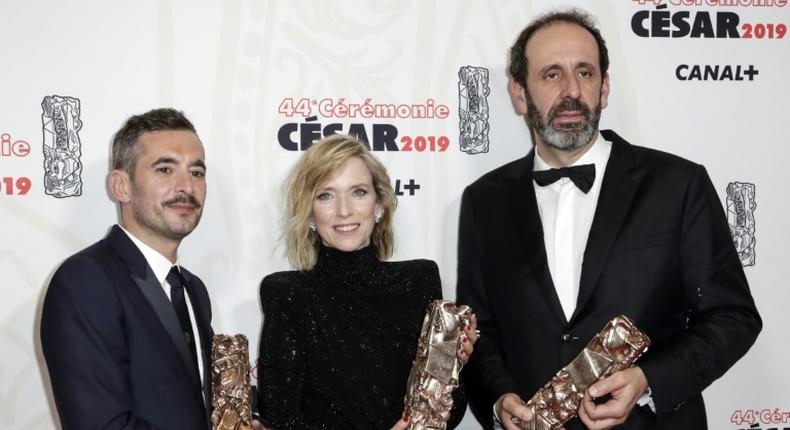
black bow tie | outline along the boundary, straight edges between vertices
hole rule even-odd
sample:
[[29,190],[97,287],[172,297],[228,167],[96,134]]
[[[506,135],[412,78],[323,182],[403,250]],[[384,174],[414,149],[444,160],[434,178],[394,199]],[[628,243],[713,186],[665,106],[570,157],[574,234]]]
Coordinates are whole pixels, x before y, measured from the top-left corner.
[[569,178],[580,190],[586,194],[591,188],[595,178],[595,164],[586,164],[577,166],[565,167],[557,169],[553,168],[548,170],[536,171],[533,172],[533,178],[539,186],[546,186],[551,184],[563,177]]

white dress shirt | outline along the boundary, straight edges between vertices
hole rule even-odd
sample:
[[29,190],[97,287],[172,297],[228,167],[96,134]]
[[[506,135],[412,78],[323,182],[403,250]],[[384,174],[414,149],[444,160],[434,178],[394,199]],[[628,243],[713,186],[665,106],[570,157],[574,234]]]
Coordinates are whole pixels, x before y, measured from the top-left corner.
[[[542,187],[533,182],[544,235],[544,241],[550,273],[558,296],[567,320],[569,321],[576,307],[584,252],[597,205],[603,178],[611,150],[611,144],[598,134],[592,145],[573,165],[595,164],[596,176],[591,188],[585,195],[569,178],[562,178],[552,184]],[[546,170],[552,168],[542,158],[536,149],[534,160],[534,171]]]
[[[127,230],[122,227],[121,228],[138,248],[143,255],[163,289],[169,300],[171,300],[170,285],[166,278],[171,268],[174,264],[164,256],[138,239]],[[201,384],[204,379],[203,347],[202,340],[199,335],[195,335],[196,344],[199,349],[196,352]],[[189,294],[185,288],[186,302],[193,333],[198,334],[200,333],[189,297]],[[175,265],[181,270],[177,258]]]

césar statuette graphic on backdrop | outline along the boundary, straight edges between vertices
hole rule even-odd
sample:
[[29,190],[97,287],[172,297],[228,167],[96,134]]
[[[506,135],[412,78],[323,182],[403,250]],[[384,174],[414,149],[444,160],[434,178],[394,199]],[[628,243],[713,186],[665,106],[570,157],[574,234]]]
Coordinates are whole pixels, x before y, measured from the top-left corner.
[[726,189],[726,208],[727,218],[735,247],[742,266],[755,266],[755,223],[754,212],[756,208],[755,195],[755,185],[751,183],[741,182],[730,182]]
[[58,198],[77,196],[82,195],[82,180],[81,141],[78,133],[82,128],[80,100],[76,98],[65,96],[52,95],[44,97],[41,104],[42,108],[42,121],[44,166],[44,189],[46,194]]
[[487,98],[490,93],[489,82],[489,71],[485,67],[465,66],[460,68],[458,74],[459,80],[458,84],[459,98],[459,130],[460,134],[459,145],[461,151],[470,154],[488,153],[489,149],[489,132],[490,128],[489,119],[489,108]]

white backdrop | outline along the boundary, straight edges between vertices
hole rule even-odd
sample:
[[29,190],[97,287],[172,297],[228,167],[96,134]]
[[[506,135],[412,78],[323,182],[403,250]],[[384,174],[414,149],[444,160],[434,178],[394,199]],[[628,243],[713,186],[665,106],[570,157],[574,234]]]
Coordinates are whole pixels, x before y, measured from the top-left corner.
[[[725,205],[727,185],[733,181],[754,184],[756,206],[745,207],[755,220],[754,264],[745,267],[765,328],[749,354],[705,392],[711,429],[742,429],[752,425],[790,429],[790,379],[786,366],[790,270],[781,255],[790,238],[784,215],[790,210],[781,164],[790,157],[787,109],[790,62],[787,29],[790,13],[785,0],[748,0],[432,1],[156,1],[114,2],[94,0],[26,2],[0,1],[0,307],[0,429],[58,429],[38,336],[41,302],[50,276],[64,258],[98,240],[116,220],[116,210],[105,189],[110,138],[129,115],[164,105],[182,109],[193,120],[207,149],[209,191],[203,221],[181,246],[181,261],[206,282],[212,295],[215,331],[247,334],[255,351],[262,319],[256,290],[263,275],[288,268],[279,239],[282,205],[281,182],[301,152],[284,149],[277,138],[281,127],[294,122],[295,140],[313,124],[363,127],[371,139],[375,129],[397,130],[397,146],[403,149],[403,137],[447,138],[446,151],[377,151],[401,191],[396,219],[398,245],[394,259],[431,258],[440,264],[445,297],[455,297],[456,233],[460,194],[464,186],[492,168],[524,155],[531,146],[523,120],[514,114],[507,95],[506,52],[518,33],[532,17],[559,3],[581,6],[597,16],[610,49],[612,93],[601,122],[633,143],[665,150],[705,164]],[[47,194],[41,100],[54,95],[80,100],[79,153],[70,153],[81,162],[81,195],[61,198]],[[459,151],[459,69],[467,65],[488,69],[489,152],[472,155]],[[344,116],[342,108],[326,112],[327,104],[362,104],[367,100],[374,105],[423,105],[437,108],[433,118]],[[719,66],[721,79],[680,80],[676,74],[682,64],[681,77],[687,77],[694,66]],[[684,19],[699,37],[661,37],[662,31],[682,33],[672,19]],[[719,18],[733,20],[738,37],[715,37]],[[645,26],[653,37],[640,37],[631,26],[634,15],[647,14],[637,27]],[[301,112],[289,112],[282,103],[291,98]],[[478,428],[470,414],[460,428]],[[407,184],[421,186],[411,196]],[[737,74],[750,67],[758,74]]]

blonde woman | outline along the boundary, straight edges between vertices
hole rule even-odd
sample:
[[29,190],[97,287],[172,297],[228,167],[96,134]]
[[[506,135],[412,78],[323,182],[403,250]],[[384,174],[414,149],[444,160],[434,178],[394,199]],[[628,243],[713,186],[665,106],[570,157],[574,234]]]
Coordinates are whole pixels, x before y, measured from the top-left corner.
[[[386,262],[393,252],[394,240],[392,223],[397,201],[386,170],[361,142],[348,136],[334,135],[315,144],[298,161],[287,182],[287,223],[284,235],[287,257],[296,270],[271,274],[262,281],[260,292],[264,315],[259,358],[260,413],[273,429],[398,429],[407,427],[409,417],[403,416],[403,399],[425,309],[432,300],[441,298],[441,284],[436,263],[428,260]],[[473,323],[467,330],[457,357],[467,361],[476,337]],[[448,428],[454,428],[463,416],[466,403],[459,389]]]

